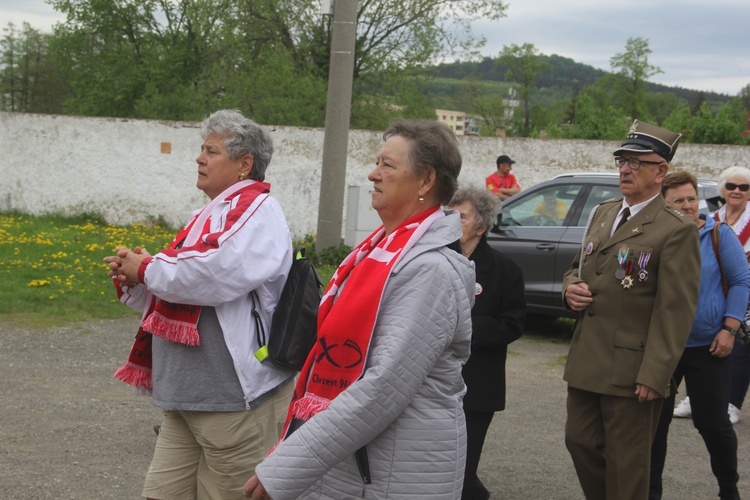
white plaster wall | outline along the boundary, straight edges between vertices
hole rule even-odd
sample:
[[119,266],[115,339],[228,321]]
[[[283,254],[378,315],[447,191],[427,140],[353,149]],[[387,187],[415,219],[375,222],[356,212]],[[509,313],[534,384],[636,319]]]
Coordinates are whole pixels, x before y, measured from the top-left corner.
[[[58,212],[71,214],[85,211],[101,213],[108,221],[117,224],[147,221],[151,217],[161,216],[174,226],[181,226],[190,212],[206,203],[207,199],[195,186],[197,167],[195,161],[201,142],[198,123],[25,114],[0,112],[0,209],[15,209],[28,213]],[[459,140],[464,164],[459,180],[462,185],[483,185],[485,177],[495,169],[495,158],[500,154],[507,154],[516,161],[514,172],[524,188],[562,173],[586,171],[615,171],[611,154],[618,142],[461,136]],[[324,130],[320,129],[268,126],[275,143],[275,154],[267,173],[273,195],[281,202],[293,235],[297,238],[316,232]],[[750,166],[750,146],[686,145],[679,146],[672,169],[688,169],[700,177],[717,177],[721,170],[732,165]],[[381,132],[352,130],[349,139],[346,185],[365,185],[381,144]],[[171,154],[160,153],[162,141],[171,144]]]

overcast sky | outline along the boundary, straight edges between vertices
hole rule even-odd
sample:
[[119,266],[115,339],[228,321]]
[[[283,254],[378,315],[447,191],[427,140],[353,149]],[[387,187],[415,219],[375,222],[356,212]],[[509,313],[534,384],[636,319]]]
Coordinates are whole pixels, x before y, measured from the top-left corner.
[[[750,83],[750,0],[622,0],[510,0],[506,17],[497,22],[477,22],[474,31],[487,37],[488,43],[482,54],[493,57],[497,56],[504,45],[533,43],[542,54],[556,54],[605,70],[610,70],[609,60],[613,55],[623,52],[629,36],[647,38],[652,52],[648,61],[665,72],[651,78],[654,82],[672,86],[737,95],[744,86]],[[0,28],[13,21],[19,27],[24,20],[41,31],[51,31],[51,25],[65,19],[43,0],[0,0]]]

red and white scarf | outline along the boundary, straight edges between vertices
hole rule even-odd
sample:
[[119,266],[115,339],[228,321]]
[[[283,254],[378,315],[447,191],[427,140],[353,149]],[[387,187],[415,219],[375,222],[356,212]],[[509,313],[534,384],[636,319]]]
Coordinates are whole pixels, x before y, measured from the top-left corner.
[[[743,247],[750,238],[750,220],[745,222],[745,226],[741,229],[739,233],[736,233],[740,242]],[[726,213],[727,209],[725,204],[723,207],[714,214],[714,219],[717,223],[721,221],[720,217],[720,213],[724,218],[726,223]]]
[[385,287],[393,268],[424,234],[432,223],[445,216],[443,211],[436,207],[424,211],[405,221],[386,237],[382,226],[359,244],[340,265],[329,283],[321,301],[318,316],[318,339],[300,373],[282,434],[282,441],[289,433],[290,424],[294,418],[305,422],[314,415],[328,407],[331,401],[362,375]]
[[[202,306],[171,303],[157,298],[149,292],[147,298],[148,308],[145,312],[127,361],[115,371],[114,377],[145,393],[149,393],[152,388],[151,363],[152,334],[169,341],[193,346],[199,345],[200,341],[197,325]],[[199,212],[195,214],[184,228],[177,234],[168,247],[160,253],[173,258],[182,251],[203,252],[219,247],[219,237],[230,229],[243,215],[259,195],[270,192],[270,184],[248,180],[236,183],[216,197]],[[226,214],[222,232],[210,233],[211,214],[217,203],[234,199],[233,206]],[[124,293],[118,280],[113,279],[119,298]]]

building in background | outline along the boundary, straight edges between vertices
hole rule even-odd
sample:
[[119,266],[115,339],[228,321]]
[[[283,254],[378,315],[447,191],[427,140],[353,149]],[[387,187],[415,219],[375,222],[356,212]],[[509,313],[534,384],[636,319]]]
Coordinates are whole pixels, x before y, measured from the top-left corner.
[[449,126],[456,136],[460,136],[465,135],[466,127],[466,113],[462,111],[456,111],[436,109],[435,111],[438,121]]

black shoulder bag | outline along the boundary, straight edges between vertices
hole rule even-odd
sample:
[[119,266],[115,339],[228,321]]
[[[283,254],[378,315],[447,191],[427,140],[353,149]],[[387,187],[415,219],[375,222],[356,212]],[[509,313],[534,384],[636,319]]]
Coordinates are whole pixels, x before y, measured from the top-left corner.
[[273,315],[269,335],[268,335],[256,307],[260,300],[255,290],[251,291],[252,313],[256,326],[256,336],[259,347],[254,356],[261,362],[268,360],[282,368],[300,371],[317,338],[317,315],[322,293],[323,284],[312,263],[305,258],[305,247],[298,247],[294,251],[292,264],[278,303]]

